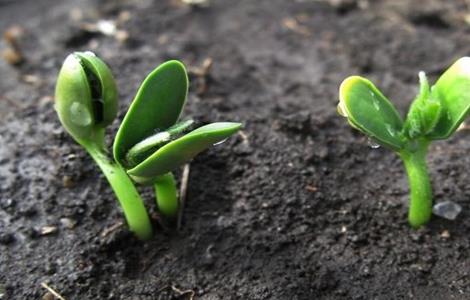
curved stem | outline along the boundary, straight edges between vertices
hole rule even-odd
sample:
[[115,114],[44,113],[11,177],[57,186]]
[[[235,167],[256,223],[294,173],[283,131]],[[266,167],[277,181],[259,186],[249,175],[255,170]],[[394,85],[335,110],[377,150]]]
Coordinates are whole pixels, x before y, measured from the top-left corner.
[[432,212],[432,190],[427,168],[426,160],[426,156],[429,143],[428,141],[415,141],[416,143],[412,150],[406,149],[401,152],[400,156],[403,160],[408,177],[410,188],[410,202],[408,216],[409,223],[412,227],[417,228],[429,222]]
[[173,174],[170,172],[158,177],[154,184],[156,196],[157,205],[161,213],[167,216],[173,217],[177,214],[179,207],[176,184]]
[[105,152],[101,147],[94,144],[84,144],[85,148],[93,158],[103,172],[115,193],[122,208],[130,230],[136,234],[138,238],[144,240],[149,239],[152,235],[152,226],[147,211],[144,206],[143,202],[133,183],[125,171],[120,165],[109,159]]

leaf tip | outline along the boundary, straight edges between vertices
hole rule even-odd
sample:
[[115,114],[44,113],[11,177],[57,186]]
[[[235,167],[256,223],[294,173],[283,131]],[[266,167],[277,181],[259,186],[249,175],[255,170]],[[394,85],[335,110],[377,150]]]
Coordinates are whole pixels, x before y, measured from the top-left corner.
[[352,75],[354,76],[347,77],[341,84],[339,90],[339,97],[340,102],[346,102],[348,98],[347,96],[349,92],[355,83],[364,81],[364,77],[363,79],[362,77],[357,75]]
[[449,69],[460,75],[470,76],[470,57],[463,57],[459,59],[449,68]]

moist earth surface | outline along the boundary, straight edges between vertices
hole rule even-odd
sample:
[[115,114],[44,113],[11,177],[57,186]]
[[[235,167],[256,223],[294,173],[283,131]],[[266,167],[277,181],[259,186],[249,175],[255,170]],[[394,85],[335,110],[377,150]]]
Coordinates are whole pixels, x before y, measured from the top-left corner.
[[[0,27],[8,35],[0,45],[1,51],[11,47],[11,38],[24,58],[22,64],[13,67],[7,60],[0,61],[0,299],[55,299],[46,286],[68,299],[470,299],[470,181],[467,168],[470,164],[470,134],[465,127],[450,139],[432,144],[428,158],[435,202],[450,200],[461,205],[464,211],[452,222],[435,216],[426,227],[413,231],[407,223],[408,186],[403,167],[397,155],[383,148],[371,149],[365,137],[352,129],[336,112],[338,86],[347,75],[360,74],[374,81],[404,114],[417,92],[417,72],[423,69],[433,80],[455,60],[470,53],[470,7],[466,1],[354,1],[213,0],[203,7],[191,7],[176,0],[147,1],[16,1],[0,0]],[[202,124],[212,121],[239,121],[245,124],[241,133],[199,155],[191,162],[186,204],[180,230],[157,214],[151,189],[141,188],[153,218],[156,233],[152,241],[140,242],[127,231],[116,198],[90,157],[66,134],[59,123],[53,107],[54,86],[59,67],[69,52],[91,50],[107,62],[115,74],[120,93],[120,120],[144,76],[166,59],[181,59],[190,70],[191,87],[184,115]],[[108,130],[110,138],[117,131],[118,120]],[[211,69],[201,67],[212,61]]]

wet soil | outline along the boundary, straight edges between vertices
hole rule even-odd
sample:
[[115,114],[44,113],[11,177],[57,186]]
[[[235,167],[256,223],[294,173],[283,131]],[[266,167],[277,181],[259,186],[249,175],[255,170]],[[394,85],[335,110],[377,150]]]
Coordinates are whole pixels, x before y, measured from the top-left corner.
[[[176,0],[144,1],[0,1],[0,23],[2,31],[19,24],[24,32],[17,40],[25,60],[14,68],[2,59],[0,87],[0,299],[55,299],[44,284],[70,299],[470,299],[470,180],[467,175],[470,162],[470,133],[464,129],[446,141],[433,143],[428,159],[436,201],[451,200],[463,206],[463,211],[454,222],[434,217],[427,227],[417,230],[410,229],[406,220],[408,189],[403,166],[395,154],[385,149],[369,149],[365,137],[350,128],[336,113],[337,87],[346,76],[357,73],[371,78],[404,113],[417,91],[417,71],[426,70],[433,80],[454,60],[470,53],[469,5],[464,1],[292,1],[274,0],[246,1],[212,0],[207,7],[187,7]],[[202,122],[230,120],[244,122],[244,132],[198,156],[191,164],[187,202],[181,230],[163,227],[155,220],[156,237],[148,242],[140,242],[127,232],[120,209],[108,184],[90,158],[62,129],[53,110],[53,92],[56,75],[65,55],[74,50],[92,50],[109,63],[119,84],[122,116],[144,76],[157,65],[170,57],[180,59],[190,68],[198,67],[209,57],[214,63],[205,80],[194,75],[185,114]],[[83,23],[93,24],[100,20],[116,20],[120,35],[109,36],[83,29]],[[151,190],[142,189],[149,208],[155,213]],[[110,137],[118,126],[117,122],[109,129]],[[9,45],[3,40],[1,50]]]

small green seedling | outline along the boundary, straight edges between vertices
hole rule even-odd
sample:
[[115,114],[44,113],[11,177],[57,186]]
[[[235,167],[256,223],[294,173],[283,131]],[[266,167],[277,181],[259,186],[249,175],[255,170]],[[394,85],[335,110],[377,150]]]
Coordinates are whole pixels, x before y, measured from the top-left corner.
[[62,124],[70,135],[87,150],[101,169],[112,187],[121,205],[130,228],[140,239],[148,239],[153,234],[149,217],[142,200],[133,182],[154,186],[157,198],[157,206],[162,214],[172,217],[177,214],[179,207],[175,180],[171,172],[214,144],[220,143],[239,130],[241,123],[222,122],[206,125],[191,131],[193,120],[179,121],[180,114],[185,104],[188,88],[188,77],[184,66],[179,61],[169,61],[161,65],[148,75],[139,89],[119,129],[113,145],[114,161],[110,156],[105,144],[105,127],[111,124],[115,118],[118,110],[117,97],[117,87],[110,70],[103,61],[90,52],[76,52],[67,57],[60,71],[57,82],[55,108]]
[[401,117],[391,102],[367,79],[357,76],[352,76],[344,80],[340,87],[339,96],[338,113],[347,118],[350,125],[364,133],[378,143],[396,152],[402,158],[409,179],[411,198],[409,209],[408,219],[411,226],[417,228],[427,223],[430,219],[432,211],[432,191],[426,163],[426,156],[429,144],[433,141],[450,137],[458,128],[470,111],[470,57],[464,57],[457,61],[446,71],[442,75],[434,85],[430,87],[424,72],[419,73],[420,88],[419,93],[411,105],[405,121]]

